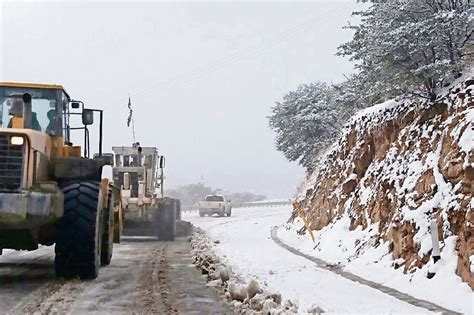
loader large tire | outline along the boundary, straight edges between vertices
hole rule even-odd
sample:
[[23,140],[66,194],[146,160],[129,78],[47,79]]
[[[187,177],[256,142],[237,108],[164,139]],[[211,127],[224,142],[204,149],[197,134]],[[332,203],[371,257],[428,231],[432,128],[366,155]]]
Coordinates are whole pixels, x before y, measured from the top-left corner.
[[108,199],[108,203],[107,201],[108,207],[104,209],[103,230],[102,238],[101,255],[101,266],[109,265],[111,262],[113,252],[114,234],[114,204],[115,200],[114,199],[113,192],[109,190]]
[[176,233],[176,203],[171,200],[167,200],[167,201],[158,205],[158,210],[155,215],[155,223],[158,241],[174,241]]
[[64,215],[57,223],[56,229],[55,264],[56,276],[65,278],[78,277],[82,279],[95,279],[98,275],[100,265],[101,249],[101,231],[100,200],[101,196],[100,187],[98,182],[81,181],[72,181],[61,184],[61,189],[64,195]]

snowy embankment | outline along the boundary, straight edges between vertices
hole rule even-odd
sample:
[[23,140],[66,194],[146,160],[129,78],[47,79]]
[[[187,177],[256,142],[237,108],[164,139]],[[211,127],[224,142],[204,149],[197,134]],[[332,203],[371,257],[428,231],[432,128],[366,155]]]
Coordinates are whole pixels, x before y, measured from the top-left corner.
[[195,213],[186,213],[184,218],[205,231],[209,238],[208,247],[218,257],[219,263],[225,264],[238,279],[242,283],[248,283],[253,279],[257,280],[264,292],[279,292],[284,300],[291,300],[293,304],[299,305],[298,310],[301,314],[320,309],[326,312],[375,313],[429,313],[425,309],[419,308],[399,300],[372,288],[344,278],[330,271],[319,268],[313,263],[305,258],[294,255],[274,243],[270,236],[270,229],[285,222],[291,212],[291,206],[283,207],[234,209],[232,217],[200,217]]
[[278,234],[284,243],[297,249],[306,254],[323,260],[361,277],[408,294],[416,298],[425,300],[439,305],[448,309],[466,314],[473,314],[474,306],[474,296],[469,286],[458,277],[453,276],[456,265],[453,241],[450,244],[451,248],[445,248],[446,253],[450,250],[449,259],[439,261],[436,267],[436,276],[431,279],[426,278],[427,273],[434,270],[433,266],[429,265],[424,266],[419,272],[411,274],[404,274],[396,264],[402,264],[402,260],[393,260],[389,251],[389,243],[382,243],[375,247],[366,248],[361,252],[359,245],[365,240],[369,241],[377,229],[372,229],[369,234],[361,228],[351,231],[349,229],[350,222],[348,218],[343,218],[319,231],[314,231],[315,242],[312,241],[309,235],[298,235],[297,231],[304,223],[299,219],[295,220],[294,224],[285,224],[279,227]]
[[[474,184],[474,81],[471,72],[438,93],[439,97],[435,102],[417,99],[388,101],[362,111],[356,115],[346,127],[341,137],[320,161],[316,172],[310,176],[301,197],[302,208],[317,239],[314,245],[308,236],[295,239],[296,232],[306,230],[299,220],[281,230],[280,236],[292,245],[307,253],[336,264],[353,273],[456,311],[472,314],[474,307],[472,289],[474,285],[473,269],[474,245],[472,241],[474,221]],[[440,244],[440,259],[435,263],[433,257],[439,258],[434,244]],[[432,236],[440,240],[433,242]]]

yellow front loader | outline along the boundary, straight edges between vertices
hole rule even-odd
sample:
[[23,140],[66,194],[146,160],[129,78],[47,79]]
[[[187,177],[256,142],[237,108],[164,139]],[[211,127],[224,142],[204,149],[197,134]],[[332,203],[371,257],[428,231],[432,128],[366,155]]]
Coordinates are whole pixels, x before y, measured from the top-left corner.
[[[54,85],[0,82],[0,254],[2,249],[33,250],[37,249],[39,244],[48,245],[55,244],[55,268],[57,277],[91,279],[98,277],[99,265],[107,265],[111,262],[114,241],[120,241],[121,229],[121,219],[120,192],[105,179],[101,178],[103,165],[112,164],[112,156],[102,154],[102,110],[84,108],[84,102],[72,100],[61,85]],[[100,118],[99,153],[90,158],[89,128],[98,114]],[[70,135],[75,132],[82,132],[83,146],[73,145]]]

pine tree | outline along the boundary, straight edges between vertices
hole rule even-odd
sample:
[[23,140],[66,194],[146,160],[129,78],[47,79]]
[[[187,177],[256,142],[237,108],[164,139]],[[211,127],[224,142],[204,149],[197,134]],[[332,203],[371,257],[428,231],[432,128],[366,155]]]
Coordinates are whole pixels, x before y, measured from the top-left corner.
[[342,126],[353,111],[350,106],[346,106],[343,102],[338,103],[334,100],[344,98],[345,94],[339,94],[335,87],[329,86],[325,83],[319,82],[299,86],[296,91],[292,91],[285,95],[282,102],[277,102],[272,109],[272,114],[269,118],[270,127],[276,132],[276,147],[279,151],[283,152],[286,158],[291,161],[297,161],[306,168],[310,168],[315,157],[320,151],[326,147],[337,137]]
[[361,25],[346,27],[355,31],[353,39],[339,47],[338,54],[344,56],[350,56],[359,71],[358,76],[366,96],[378,98],[410,93],[420,95],[432,99],[436,98],[436,89],[460,74],[463,67],[463,58],[467,53],[467,45],[472,34],[473,11],[470,0],[428,0],[420,1],[394,0],[375,3],[366,11],[353,13],[361,18]]

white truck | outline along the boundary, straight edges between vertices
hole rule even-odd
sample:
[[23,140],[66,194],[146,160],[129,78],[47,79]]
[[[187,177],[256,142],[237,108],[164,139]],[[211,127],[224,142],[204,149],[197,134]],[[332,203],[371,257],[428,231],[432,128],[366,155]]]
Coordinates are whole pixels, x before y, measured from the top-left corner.
[[220,217],[225,215],[229,217],[231,216],[232,207],[231,200],[225,196],[221,195],[207,195],[204,201],[199,202],[198,206],[199,214],[202,218],[206,214],[210,216],[217,213]]

